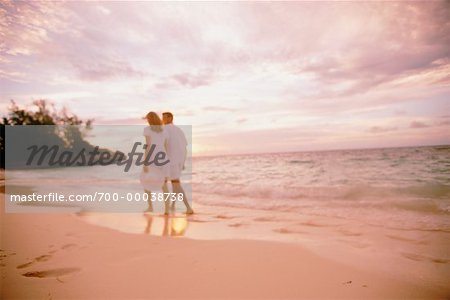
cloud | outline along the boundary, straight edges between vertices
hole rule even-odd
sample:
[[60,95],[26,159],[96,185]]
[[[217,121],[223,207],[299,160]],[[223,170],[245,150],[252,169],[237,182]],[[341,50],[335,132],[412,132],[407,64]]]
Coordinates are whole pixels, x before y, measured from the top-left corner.
[[438,122],[438,126],[439,125],[447,126],[450,125],[450,120],[446,120],[444,121]]
[[181,88],[185,87],[193,89],[198,87],[210,85],[214,79],[214,75],[209,71],[200,72],[195,74],[185,73],[181,73],[172,75],[161,80],[154,86],[159,89],[168,89]]
[[[128,58],[117,54],[117,48],[112,44],[119,41],[119,35],[115,41],[110,35],[92,29],[89,24],[97,22],[101,24],[101,19],[98,14],[107,15],[107,7],[86,5],[83,12],[75,11],[72,3],[54,2],[47,2],[3,1],[0,7],[0,15],[3,22],[0,22],[0,34],[6,42],[0,44],[0,51],[1,57],[0,66],[3,70],[3,78],[17,81],[16,74],[39,70],[39,76],[26,76],[28,80],[40,80],[44,81],[55,77],[54,73],[70,75],[75,74],[80,80],[99,81],[113,78],[143,76],[146,72],[134,69]],[[110,34],[114,34],[113,26]],[[72,67],[72,70],[68,69],[68,65]],[[93,11],[97,12],[96,16]]]
[[399,130],[398,129],[397,127],[387,127],[373,126],[371,127],[370,127],[368,131],[371,133],[383,133],[387,132]]
[[239,118],[241,119],[237,119],[236,122],[237,124],[241,124],[246,122],[249,120],[246,118]]
[[0,78],[1,78],[16,82],[26,82],[26,74],[22,72],[6,71],[0,70]]
[[422,122],[418,121],[412,121],[410,124],[410,128],[415,128],[413,129],[421,128],[425,128],[430,126]]
[[110,119],[106,119],[101,117],[97,119],[95,119],[95,124],[98,125],[139,125],[146,124],[145,118],[144,117],[140,118],[128,118]]
[[202,108],[204,109],[202,110],[207,111],[225,112],[236,112],[237,110],[238,109],[228,107],[220,106],[207,106]]
[[50,34],[59,32],[65,29],[64,22],[65,14],[61,3],[49,3],[34,1],[30,2],[24,1],[10,1],[6,0],[1,2],[0,7],[0,34],[3,41],[0,45],[0,54],[3,56],[29,56],[39,52],[42,46],[51,41]]
[[[285,5],[269,4],[259,6],[253,16],[260,31],[255,34],[255,48],[259,46],[270,53],[263,53],[267,60],[286,64],[293,73],[302,76],[308,73],[323,85],[320,94],[343,96],[363,93],[381,85],[415,73],[434,71],[449,66],[450,20],[447,13],[449,7],[448,2],[385,3],[356,3],[352,2],[318,3],[298,3]],[[439,78],[435,78],[436,82],[448,80],[448,73],[442,72]],[[256,37],[263,41],[272,41],[264,48],[263,42],[257,42]],[[255,54],[262,51],[255,50]]]
[[[159,89],[194,88],[210,85],[215,79],[212,72],[201,72],[201,68],[212,68],[219,72],[225,70],[235,72],[252,65],[279,65],[290,73],[300,75],[309,74],[322,85],[320,95],[342,96],[356,94],[372,89],[381,84],[418,72],[436,70],[449,65],[448,47],[450,32],[450,25],[446,12],[447,2],[415,3],[264,3],[178,4],[134,3],[130,4],[112,3],[81,3],[13,2],[4,1],[1,10],[4,21],[1,30],[6,42],[2,53],[9,55],[38,56],[42,59],[64,67],[68,61],[82,80],[105,80],[120,74],[124,76],[150,72],[149,67],[160,79],[154,86]],[[442,72],[435,82],[449,82],[448,72]],[[139,62],[145,62],[142,70],[135,70]]]
[[395,109],[394,114],[400,116],[407,115],[407,112],[403,110],[399,109],[401,110],[396,110]]
[[74,63],[74,66],[77,70],[79,76],[82,80],[95,81],[99,81],[111,79],[124,77],[126,78],[144,76],[147,74],[142,71],[136,70],[125,62],[110,61],[108,62],[103,62],[91,64],[85,63]]

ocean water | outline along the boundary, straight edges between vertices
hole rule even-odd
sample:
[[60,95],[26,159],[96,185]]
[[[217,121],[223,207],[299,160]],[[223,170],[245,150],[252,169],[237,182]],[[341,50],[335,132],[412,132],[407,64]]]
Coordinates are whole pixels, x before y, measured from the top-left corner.
[[[450,146],[438,146],[434,147],[420,147],[305,152],[234,155],[207,157],[196,157],[188,160],[182,180],[190,202],[213,207],[233,207],[273,212],[290,212],[296,214],[340,218],[359,221],[372,225],[401,229],[450,232]],[[114,166],[85,167],[19,171],[6,171],[6,191],[10,184],[21,184],[34,187],[37,192],[83,193],[106,192],[126,194],[144,192],[139,182],[140,168],[134,167],[125,174],[122,167]],[[146,207],[144,203],[132,203],[123,200],[115,209],[112,203],[97,203],[98,210],[103,211],[128,212],[139,211]],[[92,209],[96,203],[72,203],[69,205]]]
[[367,224],[398,229],[450,232],[450,146],[436,146],[432,147],[419,147],[330,151],[236,155],[194,158],[192,182],[195,203],[212,206],[235,207],[270,211],[274,213],[279,211],[296,213],[304,215],[333,217],[356,220]]

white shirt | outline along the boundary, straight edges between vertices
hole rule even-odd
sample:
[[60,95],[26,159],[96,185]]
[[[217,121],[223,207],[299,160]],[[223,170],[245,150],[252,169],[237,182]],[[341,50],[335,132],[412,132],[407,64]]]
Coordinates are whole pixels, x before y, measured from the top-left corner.
[[188,143],[184,134],[182,130],[178,127],[172,124],[168,124],[164,126],[164,130],[167,138],[167,153],[171,164],[176,164],[180,163],[183,165],[186,157],[186,148]]

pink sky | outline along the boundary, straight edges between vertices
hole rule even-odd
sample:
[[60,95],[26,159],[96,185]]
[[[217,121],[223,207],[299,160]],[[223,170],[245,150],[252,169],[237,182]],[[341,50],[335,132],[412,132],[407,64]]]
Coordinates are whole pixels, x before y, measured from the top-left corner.
[[449,2],[276,2],[159,3],[143,2],[17,2],[1,1],[0,6],[0,112],[5,115],[10,98],[24,105],[35,99],[46,98],[61,106],[65,105],[83,118],[96,118],[95,124],[143,124],[141,117],[151,110],[159,112],[170,110],[175,114],[175,123],[193,125],[194,152],[199,154],[312,150],[439,144],[450,144],[450,31]]

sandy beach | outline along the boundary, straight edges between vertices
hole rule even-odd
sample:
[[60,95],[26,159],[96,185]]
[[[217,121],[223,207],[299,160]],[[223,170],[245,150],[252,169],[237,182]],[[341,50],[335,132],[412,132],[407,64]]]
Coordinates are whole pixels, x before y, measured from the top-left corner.
[[[159,236],[144,234],[132,234],[84,222],[83,217],[72,214],[13,214],[4,212],[4,194],[2,194],[1,237],[1,299],[144,299],[151,298],[174,299],[225,298],[237,299],[260,298],[274,299],[289,298],[353,299],[446,298],[448,290],[403,277],[372,270],[363,265],[354,266],[320,256],[305,248],[291,243],[260,241],[248,239],[220,239],[220,233],[217,240],[201,240],[173,237],[169,234]],[[142,214],[120,214],[103,214],[103,219],[112,218],[118,223],[131,218],[142,219]],[[190,222],[207,230],[207,222],[200,222],[198,216],[192,216]],[[227,222],[227,217],[219,215],[217,226]],[[234,225],[235,230],[242,230],[239,225]],[[161,215],[153,218],[165,219]]]

